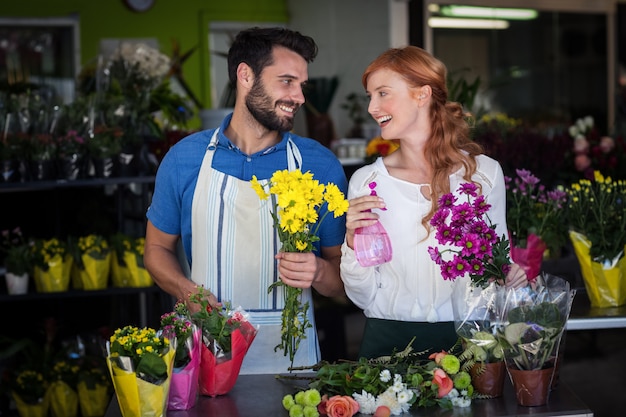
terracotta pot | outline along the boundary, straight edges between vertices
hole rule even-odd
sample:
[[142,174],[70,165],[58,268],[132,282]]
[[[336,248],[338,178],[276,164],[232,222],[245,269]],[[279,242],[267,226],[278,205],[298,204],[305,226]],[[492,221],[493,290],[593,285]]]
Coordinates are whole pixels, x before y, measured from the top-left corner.
[[508,370],[515,392],[518,404],[524,406],[539,406],[547,404],[554,370],[554,367],[538,370],[523,370],[508,368]]
[[482,396],[492,398],[496,398],[502,396],[506,371],[506,366],[504,361],[498,361],[500,362],[488,363],[477,363],[470,369],[470,373],[475,391]]

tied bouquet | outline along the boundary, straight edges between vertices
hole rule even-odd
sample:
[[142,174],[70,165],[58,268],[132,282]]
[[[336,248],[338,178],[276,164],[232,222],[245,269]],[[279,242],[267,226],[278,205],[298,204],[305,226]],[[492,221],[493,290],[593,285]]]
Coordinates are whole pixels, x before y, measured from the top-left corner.
[[174,311],[166,313],[160,317],[162,334],[169,338],[176,338],[177,342],[175,359],[168,400],[168,410],[185,410],[191,408],[195,405],[198,390],[201,350],[201,329],[191,321],[187,308],[183,302],[179,301],[174,305]]
[[523,169],[516,169],[517,176],[513,179],[505,176],[505,181],[507,185],[507,223],[509,230],[511,242],[511,258],[523,268],[531,281],[535,279],[539,274],[545,250],[549,249],[550,253],[556,253],[564,243],[564,236],[566,236],[565,224],[561,219],[567,196],[566,192],[558,189],[546,190],[545,186],[540,183],[540,179],[527,170]]
[[445,409],[470,406],[473,393],[470,375],[461,369],[461,362],[457,356],[444,351],[432,354],[427,358],[421,353],[413,352],[410,344],[403,352],[395,352],[390,356],[371,359],[361,358],[357,361],[343,361],[336,363],[323,362],[313,367],[316,373],[309,381],[308,389],[283,397],[283,405],[290,415],[299,415],[300,410],[307,416],[327,415],[331,417],[352,416],[357,412],[379,416],[399,415],[413,409],[437,405]]
[[116,330],[106,345],[107,355],[106,360],[123,417],[138,417],[142,416],[161,417],[165,416],[170,383],[176,347],[176,339],[169,339],[150,328],[138,328],[130,325]]
[[569,233],[577,257],[592,306],[597,307],[612,307],[626,304],[626,287],[623,282],[626,271],[626,261],[624,255],[624,248],[626,244],[626,180],[613,180],[595,170],[593,180],[582,179],[568,188],[567,217],[571,229]]
[[[469,283],[461,282],[454,286],[452,296],[452,304],[456,333],[460,337],[465,350],[460,356],[466,361],[465,368],[477,376],[483,373],[489,364],[502,362],[503,358],[502,351],[495,337],[496,312],[494,308],[497,287],[505,281],[506,275],[510,269],[509,250],[509,243],[505,236],[498,236],[495,228],[487,214],[491,206],[486,201],[483,195],[478,195],[477,185],[470,183],[462,183],[457,190],[458,196],[453,193],[444,194],[439,200],[439,208],[429,223],[435,228],[436,241],[442,246],[429,247],[431,259],[440,267],[443,279],[453,281],[459,278],[469,276]],[[501,396],[505,368],[496,364],[495,380],[500,381],[488,387],[477,386],[479,393],[491,397]]]
[[[273,207],[270,212],[284,252],[312,252],[314,242],[319,241],[318,230],[325,216],[332,212],[335,217],[341,216],[348,210],[348,202],[337,186],[331,183],[324,185],[313,179],[313,174],[309,172],[303,173],[299,170],[281,170],[275,172],[269,181],[259,181],[254,175],[251,184],[262,200],[272,199]],[[283,350],[285,356],[289,355],[292,364],[301,340],[306,337],[306,330],[312,326],[308,319],[309,303],[302,303],[302,289],[288,286],[279,280],[268,288],[270,292],[276,288],[283,287],[284,306],[282,314],[281,342],[274,348]]]
[[191,305],[196,305],[190,310],[198,310],[190,314],[190,318],[202,331],[199,383],[201,394],[214,397],[228,393],[236,382],[244,358],[257,333],[258,329],[248,321],[248,314],[240,307],[232,310],[229,303],[224,303],[213,306],[208,302],[210,291],[198,286],[198,292],[191,295],[189,300]]

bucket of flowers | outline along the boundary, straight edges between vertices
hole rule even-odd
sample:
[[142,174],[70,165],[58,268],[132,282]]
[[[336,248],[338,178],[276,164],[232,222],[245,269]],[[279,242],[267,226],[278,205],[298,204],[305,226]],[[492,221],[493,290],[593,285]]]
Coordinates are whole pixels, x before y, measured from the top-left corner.
[[577,258],[579,262],[587,294],[593,307],[614,307],[626,304],[626,260],[624,256],[624,250],[626,243],[626,181],[613,179],[595,171],[593,180],[583,179],[568,188],[567,219],[571,228],[569,234]]
[[182,301],[178,301],[174,307],[174,311],[163,314],[160,320],[162,333],[167,337],[175,337],[177,341],[176,353],[174,361],[174,366],[168,399],[168,410],[185,410],[195,406],[198,391],[201,351],[201,329],[191,321],[188,309]]
[[439,201],[439,208],[431,220],[431,224],[435,229],[438,246],[428,248],[431,258],[440,268],[444,279],[455,281],[452,296],[452,301],[455,329],[465,350],[460,356],[464,361],[464,368],[472,373],[477,392],[486,397],[498,397],[502,395],[505,373],[502,351],[495,337],[497,320],[494,305],[498,287],[504,282],[510,267],[509,252],[509,243],[505,235],[498,236],[495,228],[487,214],[491,206],[486,201],[483,195],[478,194],[476,185],[472,183],[462,183],[455,193],[444,194]]
[[70,283],[70,275],[73,263],[73,259],[67,248],[67,243],[57,238],[52,238],[48,239],[35,239],[32,249],[34,268],[34,277],[36,288],[38,292],[54,292],[67,291]]
[[129,325],[115,331],[106,345],[107,356],[106,360],[123,417],[161,417],[166,416],[167,402],[176,348],[176,339],[171,340],[150,328],[139,328]]
[[111,252],[108,241],[101,235],[95,234],[91,234],[77,238],[70,238],[68,246],[73,258],[73,265],[71,275],[74,289],[95,290],[101,290],[107,287],[111,263]]

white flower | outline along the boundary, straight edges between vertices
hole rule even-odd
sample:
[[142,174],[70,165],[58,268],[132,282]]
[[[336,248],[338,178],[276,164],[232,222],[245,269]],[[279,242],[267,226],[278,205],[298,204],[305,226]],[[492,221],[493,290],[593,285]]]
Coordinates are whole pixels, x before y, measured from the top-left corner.
[[377,406],[376,404],[376,400],[373,395],[369,393],[364,390],[362,390],[361,394],[357,393],[353,393],[352,396],[359,405],[359,411],[364,414],[374,414],[376,410]]
[[389,370],[385,369],[386,370],[381,371],[379,378],[381,382],[385,383],[390,381],[391,377],[391,374]]
[[571,125],[568,130],[569,133],[571,137],[576,138],[579,134],[579,130],[577,125]]
[[405,390],[398,392],[397,397],[399,403],[402,404],[408,403],[413,397],[414,393],[410,390]]
[[392,415],[397,415],[402,414],[403,410],[397,399],[395,392],[389,387],[384,393],[380,394],[376,400],[376,407],[383,405],[387,406],[390,410]]

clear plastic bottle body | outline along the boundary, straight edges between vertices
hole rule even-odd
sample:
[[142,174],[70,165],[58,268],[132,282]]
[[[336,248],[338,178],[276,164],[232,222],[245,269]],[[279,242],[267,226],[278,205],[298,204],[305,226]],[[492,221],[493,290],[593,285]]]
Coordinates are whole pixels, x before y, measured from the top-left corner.
[[380,222],[378,221],[370,226],[359,228],[355,230],[354,240],[353,244],[356,258],[360,265],[366,267],[379,265],[388,262],[392,259],[392,248],[391,243],[386,231]]

